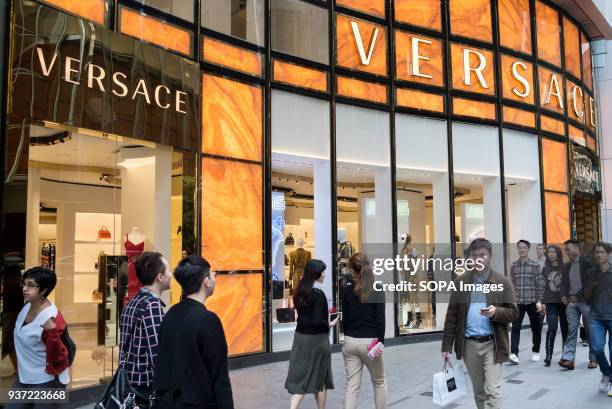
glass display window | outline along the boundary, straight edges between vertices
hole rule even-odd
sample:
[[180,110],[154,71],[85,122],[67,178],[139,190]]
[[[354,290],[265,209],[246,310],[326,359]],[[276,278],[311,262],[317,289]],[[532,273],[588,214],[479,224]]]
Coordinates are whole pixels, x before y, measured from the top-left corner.
[[[49,298],[58,308],[70,326],[70,333],[77,346],[77,353],[72,367],[70,388],[78,388],[109,380],[117,366],[119,323],[122,309],[141,287],[135,272],[135,260],[145,251],[159,251],[173,267],[180,261],[183,251],[194,253],[196,244],[194,223],[195,163],[191,155],[174,151],[169,147],[112,135],[103,135],[85,130],[76,130],[49,123],[30,125],[26,130],[28,145],[18,156],[7,156],[8,162],[23,163],[16,171],[27,178],[13,178],[5,187],[6,196],[13,204],[13,212],[24,220],[24,235],[17,234],[8,239],[7,247],[18,249],[12,262],[24,269],[42,265],[55,271],[59,282]],[[161,295],[168,307],[180,299],[180,292],[174,282],[172,288]]]
[[332,284],[333,276],[331,234],[331,188],[329,106],[328,102],[275,90],[272,94],[272,175],[271,207],[272,233],[271,242],[272,322],[272,345],[274,351],[291,349],[297,314],[294,308],[293,297],[302,277],[306,263],[312,259],[320,259],[327,264],[327,276],[321,287],[328,296],[328,304],[332,306]]
[[246,41],[264,47],[264,0],[206,0],[201,2],[201,23],[203,27],[231,36],[242,39]]

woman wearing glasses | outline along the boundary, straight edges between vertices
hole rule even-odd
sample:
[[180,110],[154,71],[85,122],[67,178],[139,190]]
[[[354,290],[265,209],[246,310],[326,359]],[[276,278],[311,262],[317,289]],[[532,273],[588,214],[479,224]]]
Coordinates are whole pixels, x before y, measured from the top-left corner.
[[[40,267],[36,267],[26,271],[23,276],[22,290],[25,304],[19,313],[15,324],[14,335],[14,341],[18,365],[18,376],[13,385],[13,390],[42,389],[63,389],[69,382],[69,368],[68,351],[61,338],[66,326],[65,321],[55,305],[47,297],[54,289],[57,282],[57,278],[54,272],[48,269]],[[9,402],[8,407],[13,409],[18,408],[48,408],[57,406],[49,403],[13,403]]]

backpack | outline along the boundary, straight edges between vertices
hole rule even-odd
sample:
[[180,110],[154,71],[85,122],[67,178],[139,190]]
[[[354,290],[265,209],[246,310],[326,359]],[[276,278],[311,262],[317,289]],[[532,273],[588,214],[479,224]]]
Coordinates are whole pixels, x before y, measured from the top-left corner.
[[68,332],[68,326],[66,323],[66,325],[63,332],[62,331],[61,339],[66,348],[68,352],[68,360],[71,367],[76,354],[76,352],[77,348],[75,343],[74,342],[71,338]]

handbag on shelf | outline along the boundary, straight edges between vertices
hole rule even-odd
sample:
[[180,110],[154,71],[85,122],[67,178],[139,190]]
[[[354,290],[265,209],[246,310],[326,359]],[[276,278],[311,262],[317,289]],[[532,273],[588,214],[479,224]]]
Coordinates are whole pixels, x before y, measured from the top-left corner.
[[103,226],[99,229],[98,234],[98,239],[111,239],[111,233],[106,226]]
[[295,244],[295,242],[291,232],[289,234],[285,240],[285,245],[290,246],[296,245]]

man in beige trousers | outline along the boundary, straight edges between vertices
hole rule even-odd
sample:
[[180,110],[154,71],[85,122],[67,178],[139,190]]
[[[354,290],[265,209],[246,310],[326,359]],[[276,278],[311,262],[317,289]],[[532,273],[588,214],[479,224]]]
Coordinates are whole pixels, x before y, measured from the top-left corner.
[[[473,270],[459,276],[455,281],[457,290],[451,293],[444,329],[442,347],[442,357],[445,362],[449,360],[453,346],[458,360],[463,359],[473,386],[475,403],[478,409],[501,409],[501,373],[502,363],[508,360],[509,350],[508,324],[514,321],[518,315],[515,292],[511,282],[504,276],[491,270],[492,245],[487,239],[479,238],[471,242],[469,249],[470,258],[480,261]],[[462,291],[466,284],[476,284],[474,291]],[[487,284],[491,291],[487,293],[481,291]]]

